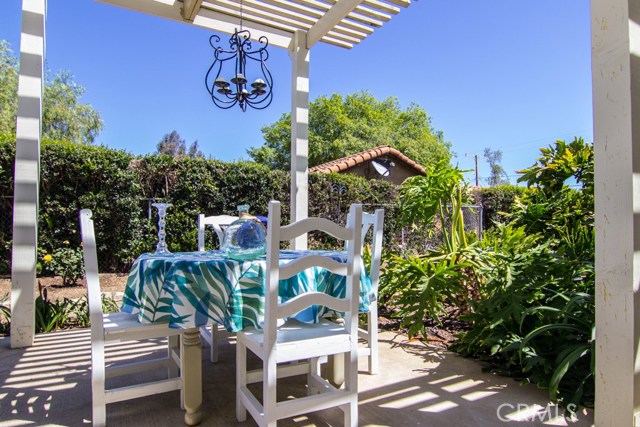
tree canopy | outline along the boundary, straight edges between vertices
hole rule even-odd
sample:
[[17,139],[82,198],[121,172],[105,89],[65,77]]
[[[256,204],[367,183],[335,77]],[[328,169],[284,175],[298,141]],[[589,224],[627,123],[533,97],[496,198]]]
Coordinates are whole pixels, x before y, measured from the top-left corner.
[[[72,74],[66,70],[58,73],[52,78],[46,77],[42,104],[43,112],[42,133],[45,138],[56,140],[62,140],[77,143],[92,144],[103,127],[103,122],[98,112],[89,104],[83,104],[78,101],[86,90],[74,82]],[[0,135],[10,135],[15,136],[17,111],[18,67],[18,61],[6,40],[0,40]]]
[[[309,166],[315,166],[348,155],[383,145],[389,145],[399,150],[412,159],[423,165],[435,163],[442,160],[449,161],[452,154],[450,150],[451,144],[445,141],[442,132],[434,130],[431,124],[431,119],[423,109],[413,103],[406,109],[401,109],[398,100],[392,97],[379,101],[367,92],[359,92],[343,97],[338,94],[320,97],[309,103]],[[274,123],[263,127],[262,131],[265,142],[262,146],[249,148],[246,153],[255,161],[273,168],[286,170],[290,168],[291,127],[290,114],[285,113]]]
[[489,186],[498,186],[510,183],[508,175],[504,169],[501,164],[502,158],[502,150],[491,150],[488,146],[484,150],[484,156],[490,168],[490,174],[487,181],[488,181]]
[[181,137],[175,129],[169,134],[165,134],[162,139],[157,145],[157,154],[163,154],[178,157],[186,156],[191,157],[204,157],[204,154],[199,149],[197,140],[192,143],[187,150],[186,144],[186,140]]

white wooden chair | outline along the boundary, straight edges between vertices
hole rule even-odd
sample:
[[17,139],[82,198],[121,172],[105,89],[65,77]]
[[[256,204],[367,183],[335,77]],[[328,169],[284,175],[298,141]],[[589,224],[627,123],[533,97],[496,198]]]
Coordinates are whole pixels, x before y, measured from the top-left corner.
[[[88,294],[89,312],[91,327],[91,366],[92,412],[93,426],[106,426],[106,404],[180,389],[180,406],[184,407],[180,343],[181,330],[170,329],[167,324],[158,323],[144,324],[138,322],[137,316],[122,312],[103,314],[102,309],[102,300],[100,290],[95,236],[91,209],[80,210],[80,221]],[[160,358],[110,366],[106,364],[105,343],[110,342],[123,342],[161,338],[168,337],[167,355]],[[144,370],[154,370],[165,366],[168,371],[168,379],[123,387],[107,389],[105,383],[107,377],[135,374]]]
[[365,340],[366,346],[359,349],[359,356],[368,356],[368,370],[369,374],[377,374],[379,370],[378,353],[378,292],[380,273],[383,233],[384,213],[384,209],[377,209],[373,214],[364,212],[362,218],[362,228],[361,241],[363,245],[366,236],[369,230],[372,229],[371,259],[368,271],[372,286],[370,296],[370,310],[366,315],[366,329],[362,328],[359,329],[359,337]]
[[236,216],[224,215],[210,216],[206,216],[203,214],[198,214],[198,251],[205,251],[205,226],[209,225],[212,226],[218,238],[219,243],[219,247],[221,247],[224,239],[224,233],[222,226],[228,225],[239,218]]
[[[237,334],[236,349],[236,414],[238,422],[245,421],[247,409],[259,426],[275,427],[278,420],[337,406],[344,411],[344,426],[355,427],[358,423],[357,376],[358,344],[358,313],[361,253],[361,205],[351,205],[347,227],[342,227],[324,218],[307,218],[286,226],[280,226],[280,202],[272,201],[269,205],[269,218],[267,230],[267,255],[264,329],[248,328]],[[346,298],[336,298],[320,292],[306,292],[284,303],[278,303],[278,280],[289,278],[312,266],[319,266],[346,277]],[[340,263],[328,257],[317,255],[309,255],[295,260],[283,266],[279,266],[279,250],[281,241],[287,241],[313,230],[319,230],[347,242],[347,263]],[[277,378],[300,374],[296,361],[304,361],[299,365],[306,369],[308,392],[307,396],[281,401],[276,400]],[[326,320],[311,325],[293,319],[285,320],[311,305],[322,305],[344,313],[344,325]],[[325,379],[320,376],[319,357],[345,354],[344,386],[340,389],[335,388]],[[262,360],[262,370],[246,372],[247,347]],[[247,383],[262,382],[262,403],[250,392]],[[284,325],[278,326],[278,319],[285,319]]]
[[[218,238],[219,248],[223,245],[224,233],[222,226],[228,225],[239,218],[236,216],[225,215],[209,216],[202,214],[198,214],[198,251],[205,251],[205,226],[212,226]],[[210,348],[210,353],[209,358],[211,363],[217,363],[219,358],[218,339],[230,335],[223,326],[215,324],[200,327],[200,334],[202,341],[207,343]]]

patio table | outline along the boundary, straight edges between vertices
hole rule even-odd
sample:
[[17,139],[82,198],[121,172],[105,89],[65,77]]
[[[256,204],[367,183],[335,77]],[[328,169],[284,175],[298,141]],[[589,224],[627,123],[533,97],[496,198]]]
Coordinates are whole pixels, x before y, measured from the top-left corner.
[[[212,323],[222,324],[229,332],[236,332],[250,326],[260,327],[264,319],[264,295],[266,271],[266,260],[264,256],[254,260],[240,261],[230,259],[221,251],[194,252],[157,254],[144,253],[133,263],[125,288],[121,310],[137,315],[140,323],[165,322],[172,328],[186,329],[183,335],[183,356],[189,371],[184,373],[185,421],[189,426],[200,422],[200,408],[202,400],[201,379],[201,359],[199,327]],[[318,267],[308,269],[289,279],[281,280],[279,286],[279,296],[284,301],[304,292],[319,291],[338,297],[344,297],[346,278]],[[285,264],[299,257],[313,253],[327,255],[340,262],[346,262],[346,251],[300,251],[282,250],[280,254],[280,263]],[[365,268],[361,268],[360,311],[369,311],[371,284]],[[325,308],[315,306],[297,314],[296,318],[301,321],[316,322],[325,314]]]

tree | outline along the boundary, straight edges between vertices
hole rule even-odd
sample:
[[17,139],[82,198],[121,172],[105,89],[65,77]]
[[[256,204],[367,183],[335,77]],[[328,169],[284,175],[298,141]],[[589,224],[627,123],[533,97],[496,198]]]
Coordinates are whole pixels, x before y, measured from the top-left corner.
[[497,150],[493,151],[488,146],[484,151],[484,156],[489,165],[490,169],[490,175],[488,181],[489,186],[497,186],[509,183],[508,176],[507,174],[501,165],[502,158],[502,154],[501,150]]
[[[309,166],[315,166],[348,155],[383,145],[389,145],[399,150],[412,159],[423,165],[435,163],[441,160],[449,161],[452,154],[450,150],[451,144],[445,141],[442,132],[433,130],[431,119],[423,109],[412,103],[407,109],[402,110],[397,99],[392,97],[379,101],[365,91],[343,97],[338,94],[318,98],[309,104]],[[265,143],[259,147],[253,147],[246,151],[254,161],[278,169],[288,170],[290,166],[291,133],[290,114],[283,114],[279,120],[262,128]]]
[[197,157],[204,157],[203,153],[199,149],[197,140],[192,143],[187,150],[186,141],[181,138],[177,131],[173,130],[170,134],[165,134],[162,139],[157,145],[157,154],[162,154],[177,157],[187,156],[192,158]]
[[18,82],[17,61],[13,55],[8,43],[4,40],[0,40],[0,133],[7,134],[15,134],[17,106],[17,86]]
[[[85,89],[74,82],[72,74],[66,70],[55,75],[53,79],[45,78],[43,101],[42,133],[44,138],[87,144],[92,144],[103,127],[103,122],[99,114],[91,105],[79,103],[79,98],[84,94]],[[0,40],[0,134],[15,136],[16,128],[18,76],[18,62],[6,40]]]

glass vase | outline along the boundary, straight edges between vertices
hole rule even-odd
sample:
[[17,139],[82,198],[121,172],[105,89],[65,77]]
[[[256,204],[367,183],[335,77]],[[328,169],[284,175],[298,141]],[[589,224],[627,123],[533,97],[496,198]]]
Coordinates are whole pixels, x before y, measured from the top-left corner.
[[171,253],[167,248],[165,240],[166,235],[165,228],[166,223],[165,219],[166,215],[166,211],[168,207],[173,205],[170,203],[153,203],[152,206],[157,208],[159,220],[158,221],[158,242],[155,253],[158,254],[166,254]]

